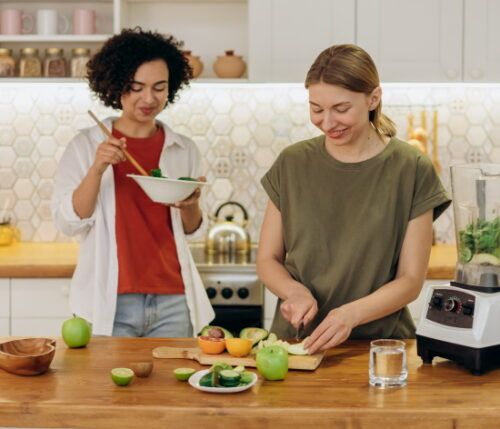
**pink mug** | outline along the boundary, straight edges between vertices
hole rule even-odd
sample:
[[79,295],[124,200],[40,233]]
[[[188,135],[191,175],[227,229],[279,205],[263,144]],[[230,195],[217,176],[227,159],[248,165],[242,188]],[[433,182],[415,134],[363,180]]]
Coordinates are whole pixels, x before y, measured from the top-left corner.
[[73,34],[92,34],[96,33],[96,15],[94,10],[90,9],[75,9],[73,13]]
[[34,27],[34,19],[32,15],[28,14],[24,14],[21,10],[15,9],[5,9],[0,12],[1,16],[0,21],[0,34],[7,35],[14,35],[24,33],[31,33]]

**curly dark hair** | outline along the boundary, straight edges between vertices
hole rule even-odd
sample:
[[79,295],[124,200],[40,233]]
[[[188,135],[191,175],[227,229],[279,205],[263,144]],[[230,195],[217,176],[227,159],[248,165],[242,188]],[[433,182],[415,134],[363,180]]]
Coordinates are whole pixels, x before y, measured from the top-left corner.
[[137,70],[143,63],[160,59],[165,61],[169,69],[168,98],[167,104],[174,101],[179,90],[186,85],[188,85],[192,70],[181,50],[183,43],[172,36],[165,36],[159,33],[150,31],[143,31],[139,26],[132,29],[124,29],[118,34],[108,39],[102,47],[90,60],[87,64],[87,78],[91,89],[106,106],[118,109],[122,108],[120,99],[122,95],[130,92],[130,84]]

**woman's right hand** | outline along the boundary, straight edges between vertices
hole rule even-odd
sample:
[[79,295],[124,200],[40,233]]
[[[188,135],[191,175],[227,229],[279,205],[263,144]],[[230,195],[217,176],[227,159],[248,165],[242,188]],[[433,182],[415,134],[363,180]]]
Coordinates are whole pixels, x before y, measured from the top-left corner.
[[113,137],[109,137],[99,145],[97,150],[95,159],[92,168],[96,171],[101,175],[103,174],[106,169],[109,165],[114,165],[126,160],[123,150],[126,146],[125,138],[117,139]]
[[280,307],[281,312],[284,318],[296,328],[298,328],[301,324],[305,326],[309,324],[317,314],[318,308],[317,302],[308,289],[303,286],[291,293],[285,301],[283,301]]

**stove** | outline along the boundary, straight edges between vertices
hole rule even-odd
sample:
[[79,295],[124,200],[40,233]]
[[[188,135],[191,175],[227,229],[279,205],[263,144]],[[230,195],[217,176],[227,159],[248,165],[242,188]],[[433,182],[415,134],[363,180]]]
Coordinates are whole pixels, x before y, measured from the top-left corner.
[[257,276],[256,267],[256,255],[257,249],[254,244],[249,255],[223,254],[206,254],[204,242],[189,245],[192,255],[205,287],[208,296],[216,314],[215,320],[210,324],[222,326],[238,336],[240,330],[246,327],[262,327],[264,310],[264,287]]

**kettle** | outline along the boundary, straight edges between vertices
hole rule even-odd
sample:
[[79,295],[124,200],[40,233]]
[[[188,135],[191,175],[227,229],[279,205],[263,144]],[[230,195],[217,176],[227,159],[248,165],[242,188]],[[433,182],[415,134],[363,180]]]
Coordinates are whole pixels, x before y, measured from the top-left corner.
[[[220,205],[215,212],[213,219],[214,223],[208,230],[206,239],[205,248],[208,254],[222,253],[239,254],[249,254],[251,247],[251,243],[250,236],[246,228],[248,224],[248,214],[246,210],[239,202],[229,201]],[[219,214],[222,208],[230,205],[238,207],[242,211],[244,219],[243,223],[235,222],[233,215],[227,215],[224,220],[219,220]]]

